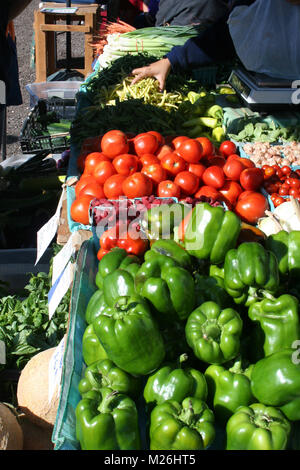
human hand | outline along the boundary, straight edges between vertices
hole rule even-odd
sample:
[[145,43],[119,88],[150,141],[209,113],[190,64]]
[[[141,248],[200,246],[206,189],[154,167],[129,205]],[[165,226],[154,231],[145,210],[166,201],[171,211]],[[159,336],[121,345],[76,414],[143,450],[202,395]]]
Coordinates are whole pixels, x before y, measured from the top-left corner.
[[147,77],[152,77],[157,78],[161,92],[165,87],[166,80],[169,73],[171,69],[171,64],[168,58],[164,58],[147,66],[139,68],[132,70],[132,74],[136,77],[133,79],[131,84],[133,85],[139,81]]

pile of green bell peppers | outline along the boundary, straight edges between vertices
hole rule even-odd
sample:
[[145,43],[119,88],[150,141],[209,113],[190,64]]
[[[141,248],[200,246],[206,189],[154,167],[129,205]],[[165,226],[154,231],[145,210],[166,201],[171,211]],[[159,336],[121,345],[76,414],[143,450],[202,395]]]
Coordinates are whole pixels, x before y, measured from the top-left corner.
[[[195,206],[186,231],[186,241],[180,245],[173,239],[155,239],[143,257],[136,257],[119,248],[113,249],[99,261],[95,282],[95,292],[89,300],[85,313],[86,327],[82,340],[83,372],[78,388],[81,398],[76,408],[76,435],[82,449],[137,450],[202,450],[213,447],[217,434],[221,432],[220,448],[230,450],[280,450],[294,448],[293,430],[300,427],[300,358],[295,347],[300,348],[300,329],[299,314],[300,232],[280,232],[261,241],[238,242],[242,224],[235,214],[220,207],[213,207],[205,202]],[[146,442],[140,439],[146,428]],[[146,416],[145,422],[137,418]]]

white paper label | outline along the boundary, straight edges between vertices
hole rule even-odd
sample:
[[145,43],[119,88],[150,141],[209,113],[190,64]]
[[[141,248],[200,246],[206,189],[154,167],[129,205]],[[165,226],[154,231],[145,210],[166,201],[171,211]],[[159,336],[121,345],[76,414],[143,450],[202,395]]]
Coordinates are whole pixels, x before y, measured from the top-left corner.
[[50,290],[48,294],[48,304],[49,318],[51,319],[56,310],[56,309],[69,288],[73,280],[74,274],[74,268],[75,268],[74,264],[70,261],[64,270]]
[[69,238],[67,242],[64,246],[57,254],[53,259],[52,283],[53,286],[62,273],[70,259],[75,253],[75,248],[74,244],[75,234],[73,233]]
[[55,213],[51,218],[37,233],[37,256],[35,264],[36,265],[42,256],[45,252],[56,234],[59,225],[60,215],[63,199],[65,195],[65,189],[64,187]]
[[64,352],[65,340],[65,336],[59,344],[56,349],[50,360],[49,364],[48,375],[48,398],[49,404],[54,396],[55,390],[57,390],[57,394],[59,394],[60,385],[62,373],[63,363]]
[[6,364],[6,347],[4,341],[0,340],[0,364]]

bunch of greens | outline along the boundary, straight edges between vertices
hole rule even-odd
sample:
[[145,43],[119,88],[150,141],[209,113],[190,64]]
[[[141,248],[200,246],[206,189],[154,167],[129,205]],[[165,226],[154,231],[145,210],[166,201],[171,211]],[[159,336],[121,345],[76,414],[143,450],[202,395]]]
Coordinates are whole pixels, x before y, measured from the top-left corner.
[[261,118],[257,117],[244,117],[239,124],[239,128],[235,134],[231,133],[228,133],[228,137],[238,142],[267,142],[272,143],[279,142],[298,141],[300,137],[300,125],[296,126],[289,126],[285,127],[281,126],[272,120],[273,121],[261,121]]
[[49,319],[48,304],[48,294],[51,287],[51,268],[49,273],[45,273],[41,272],[36,275],[32,275],[28,283],[25,287],[25,298],[15,295],[7,295],[0,298],[0,340],[4,341],[6,348],[6,364],[0,367],[10,369],[22,369],[31,358],[40,351],[57,346],[64,335],[66,331],[68,319],[70,296],[70,291],[65,295],[51,319]]

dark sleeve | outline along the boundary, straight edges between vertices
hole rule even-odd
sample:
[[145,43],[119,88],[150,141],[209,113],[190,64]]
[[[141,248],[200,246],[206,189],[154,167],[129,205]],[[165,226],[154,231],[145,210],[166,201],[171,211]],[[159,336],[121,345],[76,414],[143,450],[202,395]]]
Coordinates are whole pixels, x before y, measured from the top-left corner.
[[227,23],[227,19],[223,18],[209,27],[198,36],[189,40],[182,46],[174,46],[166,56],[170,61],[173,68],[180,68],[186,70],[208,64],[214,62],[229,60],[235,57],[235,51]]

